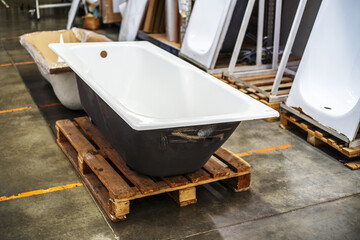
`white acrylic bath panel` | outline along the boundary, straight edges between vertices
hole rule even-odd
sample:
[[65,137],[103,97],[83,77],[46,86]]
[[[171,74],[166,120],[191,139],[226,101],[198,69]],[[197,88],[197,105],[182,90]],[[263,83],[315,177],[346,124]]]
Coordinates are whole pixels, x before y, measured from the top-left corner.
[[232,0],[196,0],[192,11],[188,26],[185,33],[180,52],[181,55],[194,61],[207,68],[210,68],[213,59],[218,46],[222,44],[220,40],[229,11],[232,5]]
[[350,141],[354,140],[360,120],[360,16],[359,12],[360,8],[360,0],[323,0],[298,70],[293,85],[286,103],[289,107],[297,107],[301,108],[303,112],[322,124],[329,127],[346,136]]
[[[135,130],[146,130],[229,122],[233,122],[279,116],[278,112],[272,109],[222,82],[181,59],[147,42],[114,42],[107,43],[50,44],[49,47],[61,57],[86,84],[90,87],[125,121]],[[107,55],[104,59],[100,55],[101,51],[106,51]]]

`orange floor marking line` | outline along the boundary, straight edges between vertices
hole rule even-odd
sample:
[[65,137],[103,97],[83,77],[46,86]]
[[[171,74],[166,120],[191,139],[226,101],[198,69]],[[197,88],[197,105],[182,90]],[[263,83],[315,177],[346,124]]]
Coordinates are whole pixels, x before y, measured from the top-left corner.
[[16,36],[15,37],[1,38],[0,39],[1,40],[15,39],[18,39],[20,37]]
[[240,157],[251,155],[253,153],[262,153],[276,150],[289,148],[292,146],[289,144],[283,144],[285,145],[281,145],[273,147],[266,148],[262,149],[252,150],[247,152],[239,153],[236,155]]
[[23,107],[19,108],[13,109],[4,110],[0,110],[0,114],[5,113],[13,112],[25,110],[31,109],[31,107]]
[[53,187],[47,189],[43,189],[32,191],[22,193],[8,197],[4,196],[0,197],[0,202],[2,201],[6,201],[14,199],[22,198],[31,196],[43,194],[52,192],[59,191],[72,188],[78,187],[84,185],[81,183],[73,183],[75,184],[70,184],[61,186]]
[[12,64],[13,63],[9,63],[5,64],[0,64],[0,67],[11,66]]
[[63,104],[60,103],[53,103],[51,104],[39,105],[40,108],[48,107],[55,106],[59,106]]
[[13,63],[16,65],[21,65],[32,64],[36,62],[34,61],[26,61],[28,62],[23,62]]
[[[22,62],[14,63],[14,65],[18,66],[19,65],[23,65],[36,63],[33,61],[25,61],[27,62]],[[0,67],[12,66],[12,63],[7,63],[5,64],[0,64]]]

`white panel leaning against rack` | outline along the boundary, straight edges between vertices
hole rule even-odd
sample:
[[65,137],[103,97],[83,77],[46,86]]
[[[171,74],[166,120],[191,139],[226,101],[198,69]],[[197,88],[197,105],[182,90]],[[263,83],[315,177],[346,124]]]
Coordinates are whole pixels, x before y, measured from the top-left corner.
[[304,114],[299,113],[299,109],[309,117],[328,129],[323,129],[345,141],[354,147],[359,144],[360,139],[355,139],[359,130],[360,116],[360,44],[359,40],[360,36],[360,15],[357,13],[360,8],[360,1],[356,0],[349,0],[345,1],[337,0],[323,0],[298,70],[291,90],[284,109],[304,118]]
[[235,4],[236,0],[197,0],[194,5],[188,25],[185,33],[180,52],[180,56],[205,69],[209,69],[213,65],[214,65],[225,37],[227,30]]
[[[273,49],[272,64],[262,64],[262,53],[263,45],[262,43],[263,37],[265,6],[265,0],[259,0],[258,26],[256,60],[256,65],[250,66],[236,66],[240,51],[244,41],[245,35],[254,6],[256,0],[249,0],[244,18],[231,59],[229,66],[224,75],[243,84],[248,87],[253,89],[261,94],[265,95],[269,100],[269,102],[277,102],[285,100],[288,92],[279,92],[280,85],[285,73],[288,75],[294,76],[295,72],[286,67],[296,66],[299,63],[296,61],[292,62],[288,62],[289,58],[302,17],[306,6],[307,0],[300,0],[286,44],[280,63],[278,64],[279,60],[278,51],[279,53],[280,31],[282,4],[282,0],[276,0],[276,7],[274,29],[274,38]],[[259,76],[267,73],[268,78],[262,80],[273,81],[270,92],[264,90],[264,88],[256,86],[250,81],[245,81],[241,79],[241,77],[250,76]],[[291,82],[286,84],[288,86]]]

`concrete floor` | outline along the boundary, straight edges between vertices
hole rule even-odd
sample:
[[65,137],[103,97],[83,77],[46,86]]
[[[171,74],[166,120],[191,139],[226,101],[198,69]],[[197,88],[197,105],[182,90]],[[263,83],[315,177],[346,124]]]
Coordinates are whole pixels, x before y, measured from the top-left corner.
[[[352,171],[343,166],[343,161],[348,159],[327,147],[315,148],[306,143],[304,135],[300,132],[291,132],[279,129],[278,122],[251,121],[242,123],[224,146],[237,153],[276,146],[290,143],[290,148],[249,155],[243,158],[252,165],[252,179],[250,191],[235,193],[218,183],[208,184],[197,188],[198,203],[181,209],[165,194],[131,201],[131,212],[125,222],[112,223],[83,186],[54,192],[0,202],[0,239],[198,239],[360,239],[360,171]],[[44,10],[40,22],[31,18],[15,4],[10,10],[5,10],[0,3],[0,111],[14,108],[31,107],[25,110],[0,114],[0,197],[16,195],[20,193],[80,182],[82,181],[55,142],[54,125],[55,120],[84,115],[82,111],[74,112],[70,111],[61,106],[41,107],[43,105],[58,102],[52,91],[51,87],[41,76],[35,64],[19,65],[13,64],[33,60],[14,37],[29,32],[44,30],[55,30],[63,28],[66,24],[66,10]],[[100,30],[111,38],[116,40],[118,29],[110,26]],[[9,66],[1,66],[1,64],[13,63]],[[20,3],[25,1],[14,1]]]

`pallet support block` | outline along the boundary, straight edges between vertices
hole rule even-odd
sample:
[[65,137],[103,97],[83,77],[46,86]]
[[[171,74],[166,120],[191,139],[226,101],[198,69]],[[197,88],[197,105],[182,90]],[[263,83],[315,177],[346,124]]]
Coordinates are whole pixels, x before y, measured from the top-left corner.
[[125,220],[126,219],[126,215],[130,213],[130,201],[123,201],[115,199],[112,197],[110,197],[109,202],[109,210],[110,214],[114,216],[117,219],[121,220]]
[[188,206],[189,205],[194,204],[197,202],[196,193],[196,187],[192,187],[184,189],[183,189],[176,191],[167,193],[174,199],[175,202],[179,204],[180,207]]
[[308,132],[307,137],[307,142],[316,147],[320,146],[325,144],[322,140],[318,139],[315,135],[310,133],[311,132]]
[[251,173],[247,174],[237,177],[225,180],[224,181],[226,184],[236,192],[240,192],[248,190],[250,187],[251,177]]

